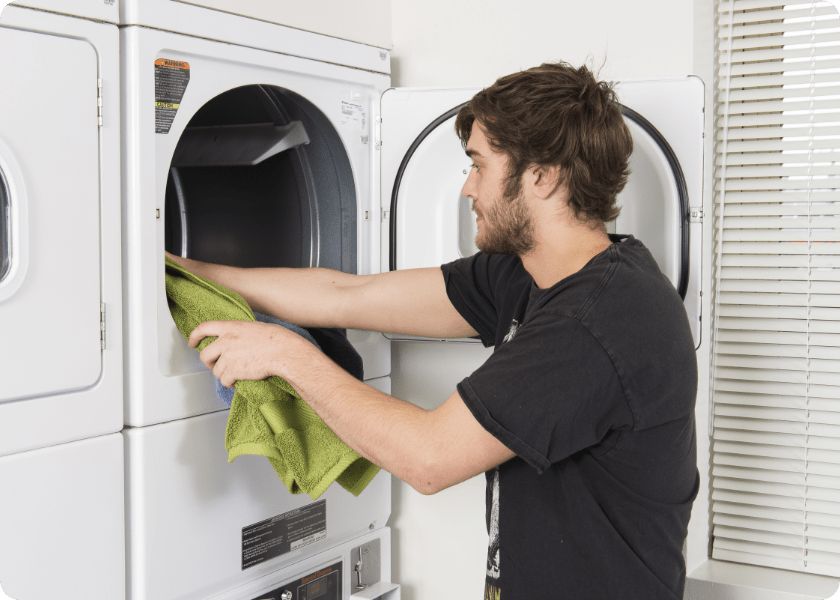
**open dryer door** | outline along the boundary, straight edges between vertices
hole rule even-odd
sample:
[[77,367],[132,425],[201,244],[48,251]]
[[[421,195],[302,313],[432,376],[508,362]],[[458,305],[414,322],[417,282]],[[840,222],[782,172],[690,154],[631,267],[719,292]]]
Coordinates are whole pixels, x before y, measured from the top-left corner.
[[[618,200],[622,215],[607,227],[610,232],[633,235],[643,241],[686,303],[696,347],[700,342],[700,288],[702,225],[700,219],[702,198],[703,114],[703,83],[695,77],[676,80],[624,82],[618,86],[623,112],[634,141],[634,152],[630,159],[632,174]],[[387,90],[382,97],[382,206],[388,218],[383,229],[383,271],[435,266],[475,253],[474,239],[477,232],[470,201],[459,193],[472,163],[465,155],[453,127],[457,111],[478,89],[396,89]]]

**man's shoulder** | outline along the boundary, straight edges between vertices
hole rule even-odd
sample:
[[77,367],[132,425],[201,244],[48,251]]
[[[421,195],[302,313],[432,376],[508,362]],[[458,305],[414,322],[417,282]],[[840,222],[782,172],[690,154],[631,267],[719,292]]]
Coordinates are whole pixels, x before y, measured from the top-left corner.
[[649,251],[639,241],[624,247],[616,248],[600,289],[580,318],[611,356],[619,371],[624,374],[622,383],[627,397],[637,415],[637,426],[642,428],[684,416],[693,411],[697,381],[697,362],[692,333],[683,302],[670,280],[661,272]]
[[518,256],[499,254],[487,254],[480,252],[474,255],[456,260],[441,266],[447,282],[451,280],[462,285],[490,288],[494,290],[504,290],[511,286],[518,287],[530,285],[531,278]]

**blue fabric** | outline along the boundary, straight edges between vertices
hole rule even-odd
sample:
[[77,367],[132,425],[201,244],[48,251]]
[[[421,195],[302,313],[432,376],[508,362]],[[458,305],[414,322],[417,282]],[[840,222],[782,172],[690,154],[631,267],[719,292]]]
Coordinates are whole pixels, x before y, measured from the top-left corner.
[[[306,329],[296,325],[283,321],[274,317],[255,312],[253,313],[258,322],[268,323],[284,327],[299,335],[313,344],[320,350],[321,348]],[[216,379],[215,384],[217,394],[226,407],[230,408],[236,390],[222,385],[220,380]]]

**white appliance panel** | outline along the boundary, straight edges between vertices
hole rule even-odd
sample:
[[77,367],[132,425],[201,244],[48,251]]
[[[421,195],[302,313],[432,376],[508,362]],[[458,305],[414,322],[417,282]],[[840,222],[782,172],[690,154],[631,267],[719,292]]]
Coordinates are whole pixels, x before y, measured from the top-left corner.
[[[390,514],[391,475],[381,471],[357,498],[335,483],[317,500],[326,502],[326,538],[243,570],[243,528],[314,504],[308,495],[291,495],[263,456],[242,456],[229,464],[223,441],[228,412],[221,412],[148,427],[124,430],[126,452],[129,530],[129,599],[134,600],[187,600],[205,598],[255,579],[385,525]],[[370,383],[382,391],[390,392],[390,379],[384,378]]]
[[0,458],[0,585],[7,596],[16,600],[56,598],[104,598],[118,600],[125,598],[125,568],[124,467],[122,438],[118,433]]
[[[208,8],[174,0],[120,0],[120,23],[126,25],[138,25],[259,49],[386,74],[390,74],[390,52],[370,45],[335,38],[272,23],[272,18],[260,20]],[[246,12],[246,8],[239,8],[236,12]],[[270,9],[273,14],[277,14],[275,9]]]
[[[5,281],[0,284],[0,294],[3,299],[0,328],[4,332],[0,355],[3,372],[2,401],[90,387],[99,377],[101,366],[99,287],[99,155],[96,96],[97,67],[95,50],[87,42],[2,28],[0,32],[0,56],[9,57],[0,64],[0,81],[20,82],[20,86],[6,85],[0,90],[0,135],[4,141],[3,163],[16,162],[22,179],[5,175],[10,188],[10,206],[27,212],[27,228],[13,226],[15,245],[26,253],[29,264],[21,265],[22,279],[9,296],[4,293]],[[17,270],[13,267],[10,279],[18,284]],[[55,102],[56,91],[61,90],[61,102]],[[12,265],[18,261],[13,251]],[[20,94],[25,81],[26,94]]]
[[[133,426],[142,426],[223,409],[213,390],[214,380],[173,324],[165,297],[163,260],[165,195],[169,170],[176,145],[193,115],[212,99],[232,89],[252,85],[269,85],[296,92],[324,114],[340,138],[352,168],[357,206],[357,273],[375,273],[379,267],[379,227],[373,205],[375,172],[369,120],[375,105],[388,80],[385,76],[291,57],[130,26],[122,31],[127,131],[125,181],[126,219],[124,233],[124,250],[127,263],[127,309],[129,376],[126,422]],[[154,62],[161,58],[189,63],[190,80],[169,133],[155,134]],[[385,338],[362,334],[352,337],[365,361],[365,377],[372,378],[388,375],[391,367]],[[343,102],[352,102],[366,109],[365,120],[347,121],[342,113]]]
[[678,187],[667,159],[654,139],[635,122],[627,119],[626,123],[631,132],[634,147],[629,163],[631,174],[628,184],[619,196],[619,202],[622,212],[612,225],[611,229],[620,234],[630,232],[643,241],[656,260],[661,270],[676,287],[679,283],[680,271],[680,215],[678,199]]
[[[337,562],[342,564],[342,600],[400,600],[400,586],[390,583],[391,575],[391,530],[387,526],[362,537],[329,549],[225,593],[213,596],[212,600],[250,600],[256,598],[268,600],[277,597],[270,594],[280,589],[284,591],[289,590],[294,594],[298,591],[288,583],[296,579],[324,572]],[[380,551],[380,582],[357,590],[358,579],[354,571],[355,566],[353,549],[378,542]]]
[[269,0],[175,0],[183,3],[254,19],[314,32],[382,48],[392,48],[390,0],[366,0],[354,3],[337,2],[333,0],[311,0],[305,3],[279,3]]
[[[11,241],[10,267],[0,284],[0,374],[4,385],[0,395],[0,455],[118,431],[122,421],[122,381],[119,182],[118,33],[115,26],[9,6],[0,21],[0,68],[0,159],[8,200]],[[98,102],[102,102],[102,127],[99,123]]]
[[382,168],[381,197],[382,209],[389,212],[389,220],[382,222],[382,272],[390,271],[390,220],[396,218],[398,230],[396,255],[397,267],[401,269],[435,266],[460,258],[463,244],[459,225],[465,229],[475,229],[474,217],[470,211],[471,219],[462,219],[464,200],[459,194],[472,161],[466,156],[454,129],[454,116],[436,127],[419,147],[405,171],[399,190],[400,196],[396,214],[391,214],[395,179],[406,154],[419,135],[436,119],[470,99],[481,88],[439,89],[422,89],[397,88],[387,90],[382,97]]
[[[470,164],[453,129],[454,115],[429,131],[435,120],[471,97],[478,89],[414,89],[399,88],[386,91],[382,99],[382,208],[390,213],[390,222],[384,222],[382,230],[382,270],[399,269],[435,266],[474,253],[475,224],[469,200],[459,195]],[[645,243],[663,271],[679,289],[681,281],[682,248],[681,233],[684,227],[689,229],[688,264],[685,303],[696,345],[700,344],[700,287],[702,239],[701,216],[690,224],[686,222],[690,212],[702,215],[703,84],[697,77],[675,80],[624,82],[617,87],[622,103],[654,125],[651,133],[627,114],[625,118],[634,140],[634,151],[629,161],[633,172],[617,201],[623,212],[615,223],[607,224],[611,232],[634,235]],[[684,176],[688,207],[680,204],[680,176]],[[673,166],[662,143],[671,147],[680,167]],[[391,197],[398,177],[400,185],[396,205]],[[394,224],[396,236],[396,248],[390,248]]]
[[119,23],[119,11],[118,0],[16,0],[12,5],[48,11],[60,14],[96,20],[115,24]]

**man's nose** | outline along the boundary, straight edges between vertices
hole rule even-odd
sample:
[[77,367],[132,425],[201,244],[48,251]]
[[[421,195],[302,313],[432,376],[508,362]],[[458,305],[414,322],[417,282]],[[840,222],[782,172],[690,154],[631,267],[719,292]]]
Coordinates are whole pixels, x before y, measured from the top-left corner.
[[474,169],[470,168],[468,171],[468,176],[462,187],[461,194],[463,196],[475,200],[474,177]]

